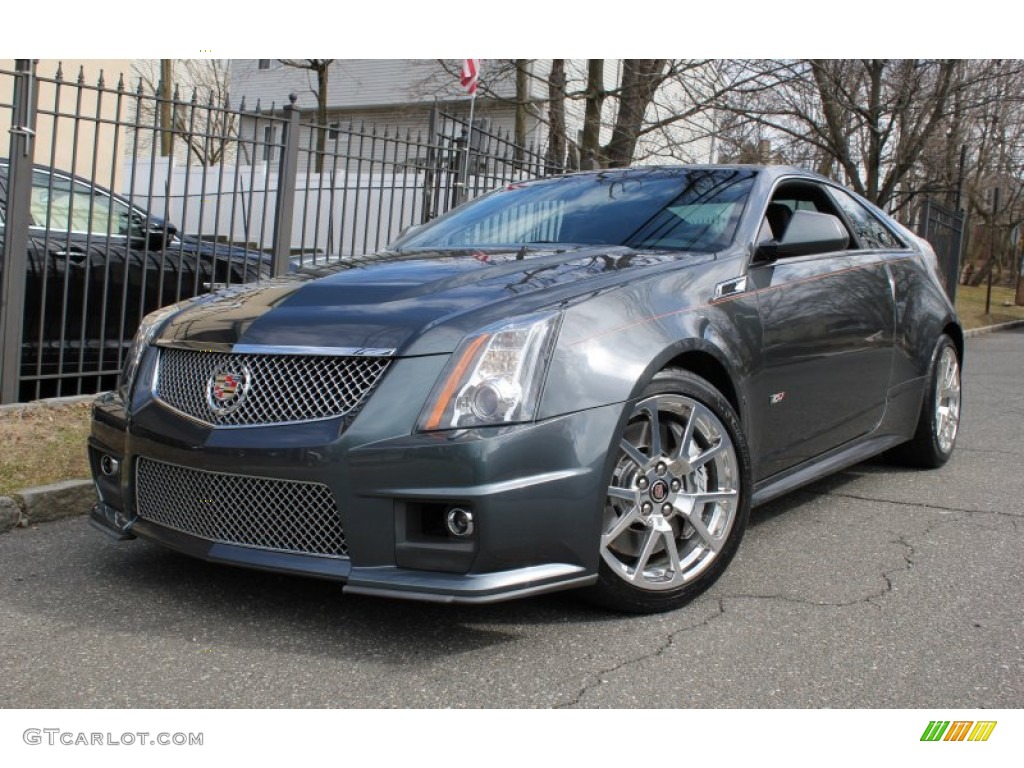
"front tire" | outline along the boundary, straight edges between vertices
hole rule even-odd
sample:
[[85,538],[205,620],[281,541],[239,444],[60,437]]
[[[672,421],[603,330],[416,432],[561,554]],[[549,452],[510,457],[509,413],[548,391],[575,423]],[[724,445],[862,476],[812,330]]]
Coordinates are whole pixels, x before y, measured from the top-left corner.
[[702,378],[686,371],[670,369],[658,373],[633,407],[615,447],[616,455],[609,479],[603,515],[598,583],[589,591],[591,599],[606,607],[633,613],[652,613],[678,608],[702,592],[716,580],[734,556],[744,532],[749,513],[751,467],[745,438],[734,410],[724,396]]
[[959,429],[961,398],[961,382],[959,358],[955,345],[948,336],[944,335],[937,342],[933,355],[918,423],[914,437],[909,441],[893,449],[890,456],[898,463],[910,466],[926,468],[938,468],[945,464],[952,454]]

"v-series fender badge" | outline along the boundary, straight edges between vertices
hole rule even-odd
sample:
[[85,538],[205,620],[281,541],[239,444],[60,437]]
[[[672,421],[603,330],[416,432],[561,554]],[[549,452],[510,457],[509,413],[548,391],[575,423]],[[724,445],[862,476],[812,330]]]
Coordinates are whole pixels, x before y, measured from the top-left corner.
[[770,404],[775,405],[781,403],[784,399],[787,393],[783,392],[779,392],[770,395]]

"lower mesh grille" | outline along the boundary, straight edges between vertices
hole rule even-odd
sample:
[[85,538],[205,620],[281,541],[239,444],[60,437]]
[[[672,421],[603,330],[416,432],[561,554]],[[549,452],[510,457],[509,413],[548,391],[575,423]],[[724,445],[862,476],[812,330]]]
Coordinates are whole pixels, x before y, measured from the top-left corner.
[[211,541],[286,552],[344,557],[349,556],[338,508],[328,487],[320,483],[288,481],[196,470],[140,457],[137,464],[136,487],[138,515],[142,519]]

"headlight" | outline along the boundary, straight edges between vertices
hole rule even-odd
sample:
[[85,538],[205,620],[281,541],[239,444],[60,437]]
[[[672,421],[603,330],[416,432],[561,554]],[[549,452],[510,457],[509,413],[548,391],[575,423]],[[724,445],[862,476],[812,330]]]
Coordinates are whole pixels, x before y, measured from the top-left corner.
[[125,405],[131,404],[129,400],[139,365],[147,347],[162,326],[165,320],[185,307],[192,300],[188,300],[156,310],[145,316],[139,326],[128,352],[119,383],[118,392]]
[[557,313],[544,313],[498,323],[463,339],[431,394],[418,422],[418,431],[428,431],[526,422],[534,419],[543,383],[561,315]]

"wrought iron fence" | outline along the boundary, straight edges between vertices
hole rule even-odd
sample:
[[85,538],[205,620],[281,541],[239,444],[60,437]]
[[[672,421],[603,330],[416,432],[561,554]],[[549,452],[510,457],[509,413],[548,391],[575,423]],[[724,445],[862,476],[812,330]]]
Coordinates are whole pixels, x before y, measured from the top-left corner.
[[933,246],[939,262],[940,271],[948,296],[954,302],[959,281],[961,254],[965,223],[965,214],[925,197],[918,210],[917,232]]
[[0,94],[10,85],[13,99],[0,105],[0,120],[11,127],[8,159],[0,161],[0,223],[4,228],[0,270],[2,280],[0,402],[96,392],[114,387],[140,318],[159,307],[227,285],[257,281],[309,265],[380,249],[410,225],[426,222],[462,201],[498,186],[559,171],[545,163],[542,147],[517,147],[508,135],[433,108],[423,129],[402,131],[363,123],[318,125],[293,106],[219,102],[195,92],[166,95],[123,80],[87,82],[84,75],[39,77],[32,61],[19,60],[15,70],[0,70]]

